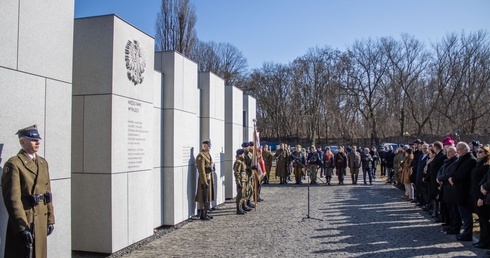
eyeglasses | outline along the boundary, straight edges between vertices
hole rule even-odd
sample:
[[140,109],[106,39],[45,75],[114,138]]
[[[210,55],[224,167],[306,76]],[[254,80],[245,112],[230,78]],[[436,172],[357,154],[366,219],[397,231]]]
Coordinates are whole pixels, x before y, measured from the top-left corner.
[[482,154],[486,152],[483,151],[478,151],[475,153]]

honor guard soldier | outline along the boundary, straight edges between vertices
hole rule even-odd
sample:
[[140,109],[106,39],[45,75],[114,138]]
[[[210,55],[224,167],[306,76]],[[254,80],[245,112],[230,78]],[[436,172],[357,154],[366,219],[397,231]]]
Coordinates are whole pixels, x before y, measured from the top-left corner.
[[247,192],[246,194],[247,189],[246,188],[248,177],[246,173],[246,165],[244,159],[245,159],[244,154],[244,150],[239,148],[236,152],[236,160],[234,164],[234,173],[237,186],[237,193],[236,200],[237,210],[237,214],[246,214],[246,210],[247,211],[253,210],[246,205],[246,200]]
[[21,149],[16,156],[10,158],[4,165],[2,177],[2,192],[5,206],[9,216],[5,245],[5,250],[4,257],[31,257],[42,258],[47,257],[47,236],[53,232],[55,221],[52,199],[50,179],[48,165],[47,161],[42,157],[36,154],[40,147],[40,142],[41,138],[38,132],[36,124],[32,126],[18,130],[17,134],[19,138]]
[[251,147],[249,144],[249,142],[245,142],[241,145],[244,151],[244,161],[246,165],[247,182],[246,189],[247,196],[245,197],[246,201],[246,204],[248,207],[255,208],[255,205],[251,203],[251,198],[253,193],[253,189],[252,180],[253,179],[252,174],[252,168],[251,170],[253,159],[253,152],[251,151],[253,148],[253,142]]
[[214,185],[212,172],[214,171],[214,165],[209,151],[211,148],[211,144],[210,140],[202,141],[202,148],[200,152],[196,158],[196,165],[199,173],[198,182],[197,192],[196,196],[195,201],[199,203],[200,213],[200,220],[208,220],[214,218],[207,213],[210,208],[210,202],[214,200]]

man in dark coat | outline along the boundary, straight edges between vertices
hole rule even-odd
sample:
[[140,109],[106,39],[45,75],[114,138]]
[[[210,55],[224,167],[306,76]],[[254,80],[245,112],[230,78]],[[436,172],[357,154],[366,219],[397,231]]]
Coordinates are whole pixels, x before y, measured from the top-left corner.
[[420,155],[419,162],[417,163],[416,176],[416,183],[415,181],[416,186],[419,190],[420,195],[419,206],[423,207],[423,206],[427,205],[428,201],[427,184],[423,181],[424,173],[424,169],[426,165],[429,158],[429,148],[428,144],[423,144],[422,147],[422,155]]
[[10,158],[4,165],[2,177],[2,192],[5,205],[9,216],[5,241],[5,250],[4,257],[25,257],[30,247],[33,253],[32,257],[41,258],[47,257],[47,237],[53,232],[55,221],[54,212],[52,203],[51,186],[48,165],[47,161],[42,157],[36,154],[39,150],[41,138],[35,125],[20,130],[17,133],[22,148],[16,156]]
[[388,150],[386,153],[386,171],[387,169],[388,178],[387,183],[391,183],[394,179],[394,172],[393,170],[395,153],[394,152],[392,145],[390,145],[388,146]]
[[441,212],[441,220],[443,220],[447,226],[442,230],[449,234],[459,234],[462,225],[457,204],[455,202],[455,195],[454,190],[449,182],[449,178],[453,177],[456,171],[457,166],[459,157],[457,154],[456,148],[450,145],[446,150],[447,158],[444,162],[444,164],[438,172],[437,179],[438,183],[442,184],[440,188]]
[[476,164],[476,159],[471,152],[468,144],[464,142],[460,142],[456,145],[456,149],[460,157],[454,176],[449,178],[449,182],[454,188],[454,200],[458,207],[463,224],[463,232],[456,238],[461,241],[472,241],[473,222],[471,209],[469,203],[469,197],[471,182],[471,173]]
[[414,194],[416,202],[420,202],[421,198],[421,190],[416,183],[416,178],[418,166],[418,164],[422,155],[422,146],[423,142],[419,139],[418,139],[413,142],[414,146],[413,158],[412,163],[411,162],[410,166],[412,169],[412,173],[410,176],[410,181],[415,184],[415,194]]
[[437,216],[439,211],[438,210],[439,201],[437,197],[439,193],[439,188],[438,190],[439,185],[436,180],[437,178],[437,174],[439,170],[442,166],[447,158],[446,154],[440,141],[433,142],[433,149],[435,153],[435,156],[431,163],[429,167],[428,175],[429,199],[432,204],[432,212],[434,216]]

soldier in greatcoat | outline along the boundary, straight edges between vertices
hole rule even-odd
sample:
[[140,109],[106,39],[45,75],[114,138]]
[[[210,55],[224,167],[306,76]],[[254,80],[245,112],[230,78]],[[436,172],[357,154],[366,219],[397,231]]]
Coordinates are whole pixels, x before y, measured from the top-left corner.
[[18,130],[17,134],[22,148],[16,156],[10,158],[4,165],[2,177],[2,192],[5,205],[9,216],[5,241],[5,258],[14,257],[26,257],[27,253],[32,249],[32,257],[41,258],[47,257],[47,236],[53,232],[55,221],[51,190],[51,185],[49,173],[48,162],[42,157],[36,154],[39,150],[41,137],[38,132],[36,124],[32,126]]
[[281,147],[276,150],[274,157],[275,155],[276,161],[276,176],[280,178],[280,184],[287,184],[287,179],[289,172],[288,163],[289,165],[289,155],[286,149],[286,145],[285,144],[281,144],[280,146]]
[[214,218],[208,214],[209,206],[211,202],[215,200],[214,195],[214,185],[212,173],[214,170],[214,165],[209,151],[211,148],[211,142],[208,140],[202,142],[202,148],[200,152],[196,158],[196,164],[198,171],[199,175],[198,180],[198,186],[195,201],[199,203],[200,213],[200,220],[208,220]]

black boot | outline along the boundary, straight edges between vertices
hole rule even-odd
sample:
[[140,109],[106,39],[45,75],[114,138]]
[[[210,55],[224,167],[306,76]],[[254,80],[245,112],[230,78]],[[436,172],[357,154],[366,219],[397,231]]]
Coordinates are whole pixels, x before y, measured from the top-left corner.
[[204,209],[200,209],[200,219],[203,220],[211,220],[207,217],[206,213],[206,210]]
[[242,208],[240,204],[237,204],[237,210],[236,214],[241,215],[247,214],[246,213]]
[[206,210],[205,214],[208,219],[213,219],[213,216],[209,215],[209,210],[206,209]]
[[249,207],[245,204],[247,203],[243,203],[242,206],[243,206],[243,210],[246,211],[250,211],[253,209]]
[[253,209],[254,207],[255,209],[255,205],[251,203],[253,202],[249,201],[251,200],[247,201],[246,205]]

